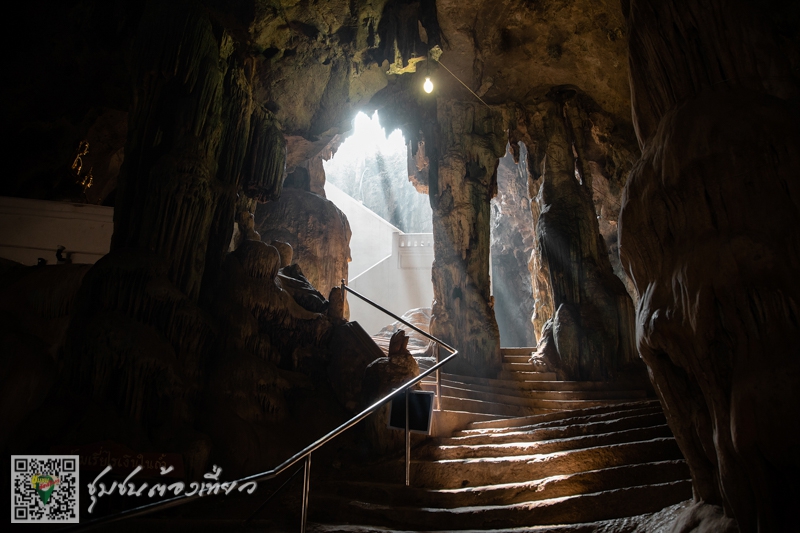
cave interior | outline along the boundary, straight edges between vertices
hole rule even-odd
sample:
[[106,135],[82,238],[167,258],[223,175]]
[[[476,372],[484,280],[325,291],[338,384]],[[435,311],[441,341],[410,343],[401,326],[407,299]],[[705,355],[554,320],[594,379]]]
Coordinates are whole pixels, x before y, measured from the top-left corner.
[[[138,463],[142,481],[156,483],[160,464],[178,467],[169,480],[200,481],[220,466],[227,481],[267,471],[449,355],[441,346],[388,316],[381,332],[367,331],[350,318],[351,220],[325,195],[326,166],[351,133],[356,113],[378,114],[385,134],[402,131],[410,196],[429,203],[431,219],[413,222],[432,235],[431,304],[396,312],[459,354],[414,388],[440,392],[430,436],[387,429],[387,406],[313,453],[315,467],[298,482],[296,468],[260,486],[256,495],[215,496],[101,527],[118,530],[222,530],[245,526],[266,531],[407,531],[496,530],[539,526],[536,531],[797,532],[793,508],[800,499],[800,73],[800,3],[792,0],[174,0],[29,0],[9,20],[8,87],[2,106],[6,168],[0,186],[0,447],[8,456],[70,454],[81,457],[81,521],[116,514],[145,501],[112,493],[89,514],[89,484],[105,465],[116,467],[106,480],[123,481]],[[108,213],[108,244],[95,260],[68,246],[35,263],[12,259],[8,241],[47,217],[33,205],[79,213]],[[413,451],[410,488],[402,483],[406,447]],[[363,186],[370,194],[385,195],[388,187],[375,176]],[[309,516],[301,505],[310,482]]]

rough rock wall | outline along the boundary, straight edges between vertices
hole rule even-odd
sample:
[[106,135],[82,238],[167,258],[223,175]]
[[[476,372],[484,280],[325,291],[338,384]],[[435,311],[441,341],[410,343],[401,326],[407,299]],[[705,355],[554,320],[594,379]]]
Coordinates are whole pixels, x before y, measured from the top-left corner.
[[330,201],[318,195],[298,189],[285,188],[280,199],[259,205],[256,211],[256,227],[265,242],[275,240],[289,243],[294,251],[294,262],[300,265],[305,275],[322,294],[327,296],[332,288],[340,286],[342,279],[348,280],[348,263],[350,259],[349,243],[351,232],[346,216]]
[[632,301],[623,284],[614,274],[606,243],[599,228],[601,213],[593,196],[595,171],[602,179],[607,179],[609,165],[604,154],[620,152],[625,149],[624,132],[617,131],[600,145],[604,150],[588,149],[595,123],[608,117],[590,98],[573,87],[557,87],[549,90],[538,105],[506,108],[506,119],[512,127],[510,133],[512,149],[521,140],[528,148],[529,189],[535,234],[530,264],[534,302],[533,322],[542,351],[555,347],[553,361],[563,379],[608,379],[627,371],[642,371],[634,346],[634,321]]
[[[276,281],[281,255],[275,248],[254,240],[259,237],[247,223],[254,201],[273,200],[280,192],[284,176],[285,144],[273,114],[253,99],[253,60],[239,52],[231,36],[208,11],[195,4],[178,2],[167,6],[151,4],[143,15],[133,47],[135,87],[126,156],[118,191],[112,251],[92,268],[80,289],[64,349],[65,381],[96,404],[110,406],[128,425],[143,427],[159,446],[194,455],[193,467],[202,468],[213,440],[216,454],[241,473],[265,465],[284,444],[270,438],[264,424],[279,423],[288,411],[284,394],[290,387],[280,370],[320,373],[331,323],[325,316],[302,308]],[[234,253],[227,254],[236,213],[241,216],[239,242]],[[124,440],[126,435],[98,429],[108,420],[98,419],[92,434]]]
[[452,363],[453,370],[476,375],[484,375],[499,369],[501,362],[499,350],[499,333],[492,308],[489,278],[490,228],[490,200],[496,192],[496,163],[505,152],[506,139],[496,133],[503,116],[479,104],[456,102],[438,102],[438,116],[439,136],[436,141],[440,156],[435,180],[429,179],[429,192],[433,211],[434,259],[432,277],[435,298],[432,307],[431,333],[459,349],[463,355]]
[[39,267],[29,267],[0,258],[0,341],[3,347],[0,363],[0,425],[3,429],[0,439],[0,448],[5,449],[18,427],[30,413],[46,402],[47,392],[56,380],[58,371],[57,359],[74,307],[76,293],[90,265],[59,265]]
[[798,304],[800,296],[800,215],[800,141],[797,68],[797,40],[787,43],[776,21],[797,20],[797,3],[771,2],[767,5],[741,1],[685,2],[634,0],[624,3],[629,25],[630,72],[635,126],[644,153],[631,174],[625,193],[620,220],[621,258],[640,295],[637,312],[638,349],[647,363],[672,429],[691,468],[696,499],[724,506],[726,514],[735,517],[741,531],[787,531],[797,527],[793,509],[798,498],[800,401],[797,385],[800,375]]
[[491,238],[492,291],[494,299],[494,309],[503,346],[535,346],[536,338],[531,320],[534,306],[530,273],[528,266],[535,241],[535,229],[528,192],[527,152],[523,144],[520,148],[519,163],[515,163],[511,153],[500,159],[497,171],[497,195],[491,202],[492,215]]
[[600,234],[591,194],[591,186],[581,165],[583,160],[574,156],[577,152],[568,111],[569,104],[557,101],[547,106],[545,117],[547,144],[542,165],[542,184],[537,197],[540,208],[537,230],[540,263],[548,273],[555,314],[553,318],[553,335],[565,374],[572,379],[608,379],[617,370],[637,360],[633,346],[633,305],[620,280],[613,275],[604,242]]

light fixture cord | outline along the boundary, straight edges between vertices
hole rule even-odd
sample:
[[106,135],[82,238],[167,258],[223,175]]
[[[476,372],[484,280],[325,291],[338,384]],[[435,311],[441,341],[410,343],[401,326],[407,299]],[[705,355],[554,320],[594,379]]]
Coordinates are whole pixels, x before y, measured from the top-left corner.
[[482,103],[488,108],[491,109],[491,107],[478,95],[449,69],[442,63],[440,61],[436,60],[439,65],[441,66],[457,80],[471,93]]

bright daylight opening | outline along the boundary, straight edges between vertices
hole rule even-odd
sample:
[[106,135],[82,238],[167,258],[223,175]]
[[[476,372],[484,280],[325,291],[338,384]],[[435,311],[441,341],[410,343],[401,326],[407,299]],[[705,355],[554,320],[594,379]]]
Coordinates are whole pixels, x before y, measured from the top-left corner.
[[[408,180],[407,149],[402,133],[398,128],[387,136],[375,111],[372,118],[360,112],[354,120],[353,134],[344,141],[331,160],[324,163],[326,178],[325,194],[347,217],[352,233],[350,243],[349,286],[400,316],[415,308],[429,308],[432,302],[431,267],[433,260],[432,213],[427,195],[420,194]],[[358,321],[368,333],[374,334],[393,320],[355,298],[348,298],[352,320]]]

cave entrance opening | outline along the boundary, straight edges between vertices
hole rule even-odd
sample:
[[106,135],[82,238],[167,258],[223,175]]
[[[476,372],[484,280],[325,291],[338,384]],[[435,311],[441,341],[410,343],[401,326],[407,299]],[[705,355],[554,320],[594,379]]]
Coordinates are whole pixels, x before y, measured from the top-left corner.
[[[389,134],[381,127],[377,111],[370,117],[360,112],[355,118],[353,132],[341,145],[330,160],[323,163],[326,177],[325,194],[347,217],[352,234],[350,241],[349,285],[399,316],[413,309],[430,308],[433,298],[431,271],[433,256],[432,212],[427,195],[419,193],[408,179],[408,150],[402,133],[398,128]],[[350,319],[357,321],[371,335],[388,325],[386,317],[359,300],[350,298]]]
[[531,319],[534,306],[534,302],[529,264],[535,241],[535,227],[528,188],[527,149],[520,141],[519,165],[515,162],[508,145],[505,157],[499,160],[497,171],[497,194],[491,201],[491,251],[490,255],[491,287],[494,300],[494,310],[500,334],[501,347],[530,347],[536,345],[536,337]]

